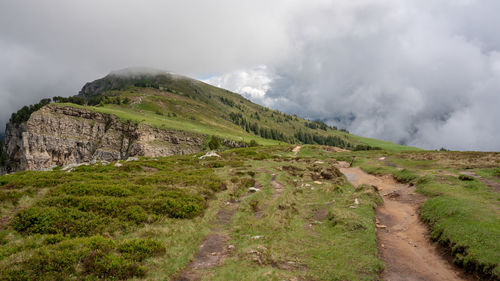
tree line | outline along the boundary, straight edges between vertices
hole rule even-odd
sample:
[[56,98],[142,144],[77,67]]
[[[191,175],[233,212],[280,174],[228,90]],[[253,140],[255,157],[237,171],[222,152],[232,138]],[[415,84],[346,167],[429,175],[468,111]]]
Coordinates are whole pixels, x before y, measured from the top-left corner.
[[[380,149],[380,148],[362,144],[357,145],[353,145],[342,138],[337,136],[325,136],[315,133],[305,132],[301,130],[297,132],[292,136],[288,136],[276,129],[272,129],[261,127],[255,122],[250,122],[240,113],[231,112],[229,115],[231,121],[235,124],[242,127],[246,131],[267,139],[271,139],[291,143],[298,141],[305,144],[314,144],[332,146],[354,150],[367,150]],[[320,129],[325,131],[329,128],[336,130],[338,128],[333,128],[320,121],[314,121],[310,122],[306,121],[304,125],[309,128],[314,129]]]

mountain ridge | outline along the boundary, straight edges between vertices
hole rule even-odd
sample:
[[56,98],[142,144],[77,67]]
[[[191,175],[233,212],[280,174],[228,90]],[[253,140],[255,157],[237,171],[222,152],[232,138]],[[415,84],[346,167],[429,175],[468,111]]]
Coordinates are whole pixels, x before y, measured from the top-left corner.
[[[70,97],[55,97],[51,99],[42,99],[40,103],[30,106],[26,106],[12,115],[6,131],[5,151],[11,170],[44,169],[64,165],[75,164],[92,160],[117,160],[132,156],[164,156],[197,152],[206,148],[211,138],[219,138],[226,147],[238,147],[252,145],[276,145],[281,143],[329,145],[351,150],[362,150],[379,149],[378,144],[389,146],[403,150],[413,148],[358,137],[319,121],[312,121],[257,105],[237,94],[191,78],[159,70],[129,68],[112,72],[104,77],[85,84],[78,95]],[[123,154],[123,140],[128,139],[125,127],[134,129],[133,135],[140,136],[132,141],[143,140],[129,145],[135,148]],[[187,147],[191,141],[175,143],[179,134],[197,140],[194,149],[180,148],[181,144]],[[102,137],[114,144],[114,148],[101,141]],[[107,131],[114,127],[116,135],[110,137]],[[147,153],[154,148],[164,153]],[[90,132],[90,138],[80,132]],[[65,144],[58,147],[57,142]],[[49,128],[53,126],[59,129]]]

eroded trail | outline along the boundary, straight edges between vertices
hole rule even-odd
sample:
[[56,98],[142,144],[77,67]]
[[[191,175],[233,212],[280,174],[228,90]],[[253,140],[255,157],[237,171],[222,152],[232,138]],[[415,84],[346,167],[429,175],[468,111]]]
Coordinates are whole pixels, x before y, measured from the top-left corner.
[[384,200],[383,204],[376,209],[378,247],[381,259],[385,262],[386,269],[382,275],[382,279],[391,281],[402,280],[469,280],[454,266],[444,259],[437,249],[429,240],[426,226],[419,220],[417,211],[424,198],[415,192],[414,187],[397,183],[390,176],[378,177],[367,174],[358,168],[338,168],[355,187],[362,184],[373,185],[377,187]]
[[224,231],[224,227],[230,223],[231,219],[239,205],[239,203],[235,203],[227,202],[226,206],[220,210],[217,214],[216,220],[212,228],[213,232],[206,237],[200,246],[198,251],[193,261],[172,280],[177,281],[194,281],[201,280],[199,270],[204,270],[219,266],[223,263],[225,258],[231,253],[231,245],[228,245],[229,235]]

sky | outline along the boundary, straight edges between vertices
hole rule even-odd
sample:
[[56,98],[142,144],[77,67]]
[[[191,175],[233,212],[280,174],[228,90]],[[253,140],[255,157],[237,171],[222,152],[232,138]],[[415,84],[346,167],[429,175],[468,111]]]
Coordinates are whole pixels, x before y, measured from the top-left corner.
[[136,66],[157,68],[201,79],[211,84],[237,92],[257,103],[311,119],[318,119],[357,134],[430,149],[481,150],[500,151],[500,16],[500,1],[494,0],[258,0],[247,1],[215,0],[210,1],[110,0],[67,1],[63,0],[0,0],[0,132],[12,112],[26,104],[34,103],[44,97],[76,95],[86,82],[99,78],[114,70]]

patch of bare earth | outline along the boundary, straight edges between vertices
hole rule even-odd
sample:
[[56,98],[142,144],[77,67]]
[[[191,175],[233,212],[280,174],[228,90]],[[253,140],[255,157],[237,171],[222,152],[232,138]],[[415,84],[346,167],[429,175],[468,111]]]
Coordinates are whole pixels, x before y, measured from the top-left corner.
[[194,261],[190,263],[186,269],[177,277],[173,280],[178,281],[189,281],[200,280],[197,270],[204,269],[208,269],[216,266],[220,266],[226,256],[228,256],[230,250],[227,244],[228,237],[223,233],[213,233],[208,235],[202,243]]
[[277,181],[276,182],[277,175],[275,174],[273,174],[270,182],[273,188],[274,188],[273,197],[273,198],[277,198],[281,195],[284,190],[285,189],[283,185]]
[[350,152],[350,150],[344,149],[338,147],[330,146],[324,146],[323,149],[330,152]]
[[293,148],[292,151],[295,155],[299,153],[301,148],[301,146],[297,146]]
[[406,280],[410,281],[417,280],[441,281],[446,280],[468,280],[461,270],[445,259],[437,246],[430,241],[427,227],[418,219],[418,210],[425,198],[415,192],[414,187],[397,183],[391,176],[378,177],[367,174],[358,168],[339,167],[340,170],[355,187],[364,184],[376,186],[384,200],[383,204],[376,209],[377,238],[380,257],[385,264],[385,270],[382,274],[383,280]]
[[199,270],[203,270],[222,265],[225,259],[231,252],[230,245],[228,245],[229,236],[222,230],[223,226],[228,225],[230,222],[239,205],[239,203],[226,202],[224,207],[216,214],[216,221],[212,229],[214,231],[206,237],[200,246],[198,251],[193,261],[181,272],[172,280],[177,281],[194,281],[201,280],[199,273]]

